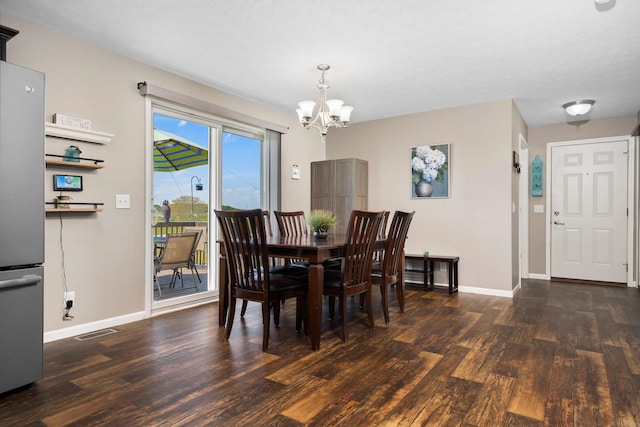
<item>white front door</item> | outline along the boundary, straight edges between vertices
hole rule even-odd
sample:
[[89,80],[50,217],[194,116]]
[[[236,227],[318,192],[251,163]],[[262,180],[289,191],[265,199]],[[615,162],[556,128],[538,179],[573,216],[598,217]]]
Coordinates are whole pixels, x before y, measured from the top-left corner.
[[551,151],[551,277],[622,283],[627,283],[627,224],[628,140],[552,146]]

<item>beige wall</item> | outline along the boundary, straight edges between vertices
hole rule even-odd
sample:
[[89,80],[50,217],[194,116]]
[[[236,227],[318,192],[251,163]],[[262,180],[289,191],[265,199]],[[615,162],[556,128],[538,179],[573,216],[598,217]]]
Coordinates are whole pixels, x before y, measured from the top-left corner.
[[[545,173],[547,167],[546,156],[547,143],[629,135],[637,124],[637,119],[635,115],[621,117],[595,120],[580,125],[562,124],[533,127],[529,127],[529,160],[532,161],[538,154],[543,161],[543,179],[547,179]],[[545,205],[545,213],[547,208],[544,194],[543,197],[529,197],[529,251],[530,273],[544,275],[546,271],[546,222],[544,213],[533,213],[534,204]]]
[[[47,215],[45,227],[45,331],[53,331],[142,312],[145,308],[145,293],[149,288],[145,281],[145,226],[149,213],[145,211],[145,99],[138,94],[136,83],[142,80],[262,119],[290,127],[291,131],[282,138],[282,209],[309,209],[309,171],[311,161],[325,159],[325,149],[315,134],[301,129],[297,123],[293,105],[291,115],[287,115],[106,51],[6,14],[1,14],[0,24],[16,29],[21,32],[7,44],[7,58],[10,62],[46,73],[46,120],[51,122],[53,113],[58,113],[90,119],[94,130],[112,133],[116,136],[110,144],[102,145],[47,138],[47,152],[62,154],[69,144],[79,145],[85,157],[105,159],[105,168],[95,172],[83,172],[86,190],[73,198],[82,201],[100,201],[105,203],[104,212],[87,215],[64,215],[62,221],[67,287],[76,292],[73,322],[62,322],[62,302],[63,296],[59,218],[54,215]],[[131,210],[114,209],[116,193],[131,194]],[[299,164],[303,170],[302,179],[296,182],[290,179],[290,164]],[[52,198],[51,183],[46,180],[47,198]]]
[[[436,254],[460,256],[460,285],[471,291],[476,287],[510,294],[513,285],[512,270],[512,161],[512,124],[513,106],[511,99],[404,116],[356,124],[347,129],[330,129],[327,140],[327,159],[354,157],[369,161],[369,210],[416,211],[406,245],[406,252],[419,254],[426,250]],[[410,149],[414,146],[440,144],[451,143],[450,164],[450,199],[411,199]]]

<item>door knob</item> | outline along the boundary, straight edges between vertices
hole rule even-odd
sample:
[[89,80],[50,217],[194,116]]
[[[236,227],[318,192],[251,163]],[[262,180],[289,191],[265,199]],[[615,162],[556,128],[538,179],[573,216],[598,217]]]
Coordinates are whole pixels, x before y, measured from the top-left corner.
[[564,222],[554,221],[553,223],[556,225],[565,225],[565,224]]

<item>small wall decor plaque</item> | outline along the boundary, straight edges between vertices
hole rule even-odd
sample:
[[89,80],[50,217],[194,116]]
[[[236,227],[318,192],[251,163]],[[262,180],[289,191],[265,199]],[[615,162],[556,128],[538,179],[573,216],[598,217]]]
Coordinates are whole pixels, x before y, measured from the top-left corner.
[[532,162],[531,171],[531,196],[535,197],[539,197],[543,195],[543,186],[542,176],[543,170],[543,163],[538,154]]
[[75,117],[64,115],[57,113],[53,114],[53,123],[63,126],[79,128],[87,130],[91,130],[91,120]]

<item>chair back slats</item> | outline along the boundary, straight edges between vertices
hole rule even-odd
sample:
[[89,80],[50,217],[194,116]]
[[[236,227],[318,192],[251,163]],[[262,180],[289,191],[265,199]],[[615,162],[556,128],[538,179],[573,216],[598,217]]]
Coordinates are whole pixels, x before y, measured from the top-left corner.
[[[293,237],[308,236],[308,229],[304,211],[292,211],[290,212],[274,211],[274,215],[276,219],[280,236]],[[307,261],[303,259],[288,258],[284,260],[284,265],[288,266],[292,265],[303,266],[307,265]]]
[[383,212],[369,212],[354,210],[352,212],[347,232],[345,252],[343,267],[343,286],[356,286],[368,282],[370,276],[371,270],[373,251],[377,236],[383,216]]
[[243,291],[265,293],[268,300],[269,284],[269,271],[266,241],[266,232],[263,213],[260,209],[248,211],[215,211],[222,234],[226,252],[228,276],[231,286],[237,290],[237,296],[241,298]]
[[283,236],[304,236],[308,235],[308,229],[304,212],[302,211],[294,211],[290,212],[274,211],[280,235]]
[[387,237],[387,243],[385,246],[385,251],[382,268],[386,273],[388,275],[397,275],[400,267],[400,259],[411,222],[415,211],[408,213],[409,212],[396,211],[392,220]]
[[387,233],[387,227],[389,215],[389,211],[383,211],[383,215],[378,232],[378,239],[386,239]]
[[264,218],[266,232],[269,237],[273,236],[272,226],[271,225],[271,219],[269,211],[263,210],[265,211],[262,211]]

